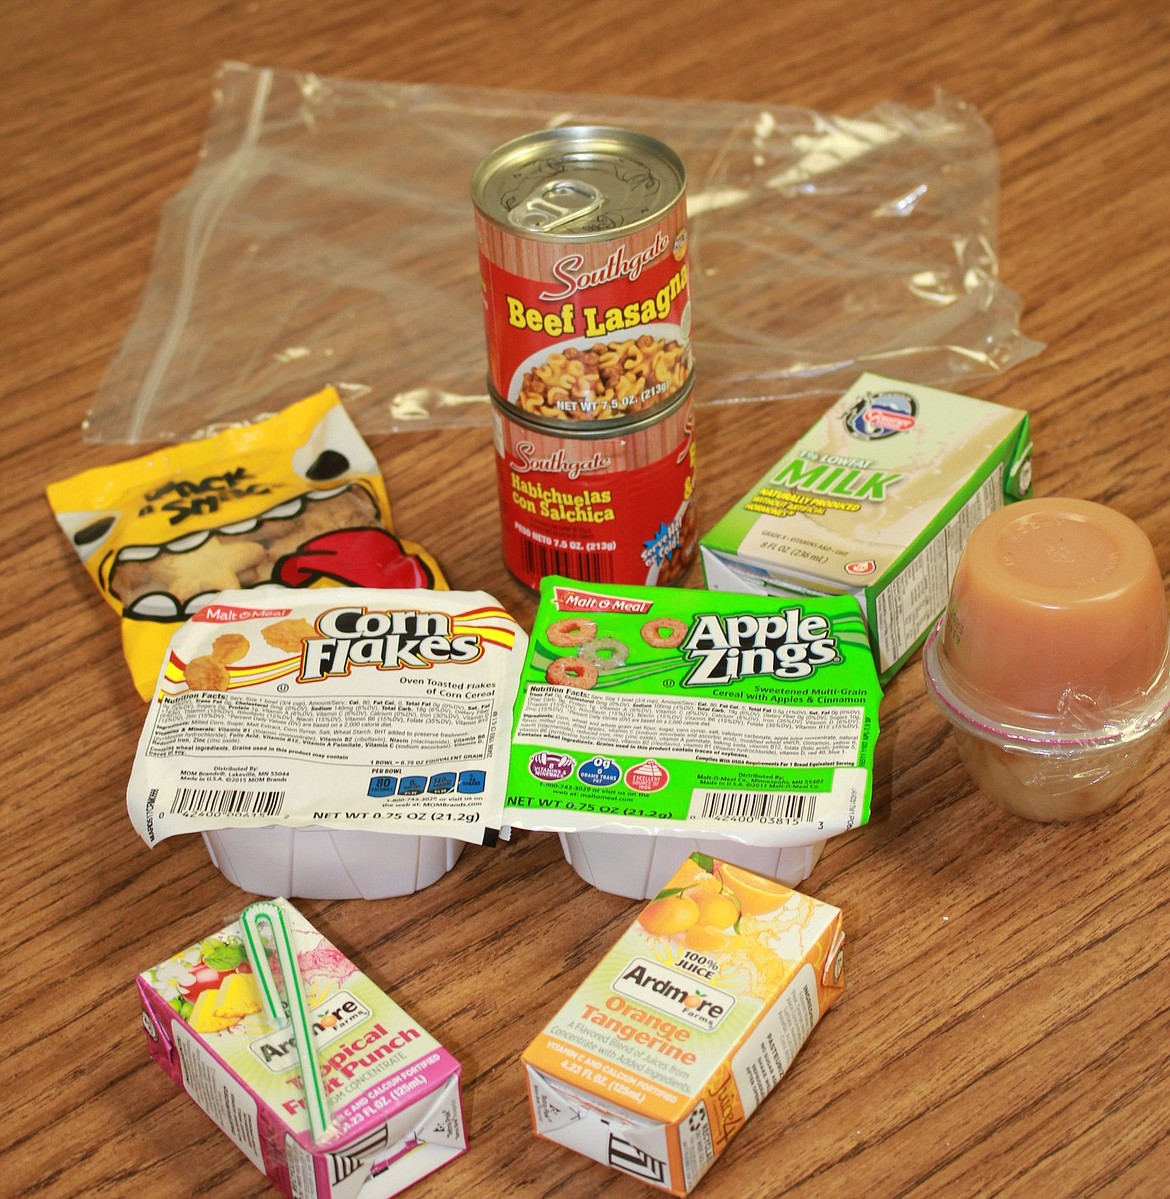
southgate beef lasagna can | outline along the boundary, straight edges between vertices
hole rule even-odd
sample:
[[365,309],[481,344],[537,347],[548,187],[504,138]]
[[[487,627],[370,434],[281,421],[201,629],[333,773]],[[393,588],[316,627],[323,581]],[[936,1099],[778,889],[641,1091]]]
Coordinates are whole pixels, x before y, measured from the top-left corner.
[[492,406],[504,564],[523,584],[536,589],[545,575],[560,574],[580,581],[659,585],[681,582],[696,553],[695,462],[691,389],[689,380],[673,398],[640,418],[553,426],[495,395]]
[[669,406],[684,390],[692,371],[684,165],[668,146],[646,135],[617,128],[578,126],[542,130],[504,144],[482,160],[472,179],[482,281],[491,391],[522,418],[547,425],[588,425],[605,421],[639,422],[647,413]]

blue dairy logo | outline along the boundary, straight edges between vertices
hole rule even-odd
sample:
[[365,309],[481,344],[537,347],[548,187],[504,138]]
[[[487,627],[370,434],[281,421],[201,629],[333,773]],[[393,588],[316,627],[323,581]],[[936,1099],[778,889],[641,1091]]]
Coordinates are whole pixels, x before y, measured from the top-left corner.
[[916,425],[917,401],[907,393],[897,392],[883,392],[863,396],[843,417],[846,428],[852,436],[868,441],[881,440],[902,432],[907,432]]
[[607,787],[615,785],[621,778],[621,768],[611,759],[603,757],[594,757],[582,763],[578,769],[578,776],[581,781],[591,786],[600,787]]

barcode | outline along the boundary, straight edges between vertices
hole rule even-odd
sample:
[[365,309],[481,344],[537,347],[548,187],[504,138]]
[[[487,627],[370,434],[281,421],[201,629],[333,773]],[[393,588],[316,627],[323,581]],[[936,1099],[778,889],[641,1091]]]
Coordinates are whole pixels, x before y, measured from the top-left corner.
[[702,793],[702,816],[740,822],[783,823],[811,823],[815,820],[816,795],[808,793],[790,793],[707,791]]
[[525,538],[520,540],[521,557],[524,574],[529,577],[543,577],[547,575],[556,574],[586,582],[609,583],[614,582],[612,554],[561,549],[533,542]]
[[666,1175],[666,1163],[626,1141],[615,1133],[610,1133],[608,1150],[609,1164],[645,1180],[660,1183],[664,1182]]
[[235,789],[203,789],[181,788],[176,792],[172,808],[174,814],[190,816],[275,816],[282,811],[285,792]]

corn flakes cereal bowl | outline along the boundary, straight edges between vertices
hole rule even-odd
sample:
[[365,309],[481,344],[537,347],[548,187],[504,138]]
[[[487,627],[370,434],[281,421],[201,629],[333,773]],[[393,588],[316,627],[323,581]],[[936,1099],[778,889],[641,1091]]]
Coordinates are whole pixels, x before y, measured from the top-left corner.
[[798,847],[772,847],[747,845],[728,838],[695,839],[649,833],[627,833],[602,831],[564,832],[559,834],[564,855],[577,874],[599,890],[634,899],[650,899],[657,895],[688,855],[697,852],[728,861],[792,887],[802,883],[811,873],[824,847],[824,840]]
[[440,837],[306,827],[264,826],[207,830],[202,834],[213,862],[231,883],[256,895],[324,899],[377,899],[409,895],[438,881],[456,865],[466,842]]
[[[945,615],[929,636],[923,658],[927,693],[949,720],[961,761],[980,790],[1007,812],[1038,822],[1068,822],[1100,813],[1117,802],[1138,782],[1170,718],[1170,673],[1166,661],[1141,700],[1091,720],[1089,707],[1072,716],[1067,713],[1031,728],[1005,723],[971,705],[952,687],[941,661],[941,647],[945,633]],[[1067,706],[1075,713],[1076,703]],[[1070,727],[1079,719],[1080,727]]]

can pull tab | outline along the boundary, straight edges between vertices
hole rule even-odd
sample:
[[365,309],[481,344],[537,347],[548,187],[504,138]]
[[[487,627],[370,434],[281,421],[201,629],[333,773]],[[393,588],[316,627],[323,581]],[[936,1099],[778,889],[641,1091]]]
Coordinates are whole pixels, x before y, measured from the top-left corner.
[[548,182],[509,212],[509,222],[515,226],[533,232],[548,232],[589,215],[601,207],[604,197],[598,189],[582,181],[562,178]]

